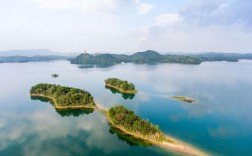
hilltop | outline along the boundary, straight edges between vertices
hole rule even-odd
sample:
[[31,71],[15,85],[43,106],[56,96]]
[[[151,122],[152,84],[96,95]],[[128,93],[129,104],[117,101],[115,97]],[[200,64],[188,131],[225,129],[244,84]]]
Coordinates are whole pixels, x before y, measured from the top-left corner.
[[93,55],[86,53],[81,54],[75,58],[69,60],[73,64],[87,64],[108,65],[112,65],[122,63],[127,63],[131,62],[134,63],[141,64],[148,63],[146,64],[161,63],[169,63],[190,64],[194,64],[196,65],[206,61],[220,61],[237,62],[241,59],[247,59],[252,60],[252,54],[250,53],[245,54],[233,53],[219,53],[211,52],[199,54],[161,54],[155,51],[151,50],[146,50],[148,51],[141,52],[137,52],[131,55],[119,54],[101,54]]
[[129,62],[142,64],[143,63],[150,63],[148,64],[155,63],[172,63],[191,64],[200,64],[201,60],[198,58],[194,56],[178,55],[174,55],[168,54],[162,55],[155,51],[151,50],[146,50],[148,51],[134,53],[133,55],[115,54],[103,54],[93,55],[86,53],[81,54],[75,58],[69,61],[73,64],[103,64],[110,65],[122,63],[127,63]]

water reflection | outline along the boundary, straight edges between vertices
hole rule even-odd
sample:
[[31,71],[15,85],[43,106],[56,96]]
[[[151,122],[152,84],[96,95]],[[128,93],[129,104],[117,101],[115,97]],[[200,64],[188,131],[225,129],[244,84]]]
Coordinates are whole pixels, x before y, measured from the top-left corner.
[[85,115],[85,114],[87,115],[91,113],[93,113],[94,109],[90,108],[85,108],[87,109],[73,109],[57,110],[56,108],[56,112],[63,117],[66,117],[73,116],[77,117],[81,115]]
[[82,68],[94,68],[96,66],[91,64],[90,65],[86,64],[88,65],[80,65],[77,67]]
[[48,102],[52,105],[53,105],[53,101],[50,99],[46,97],[36,96],[30,96],[31,100],[33,100],[38,101],[36,100],[47,103]]
[[122,93],[111,87],[107,86],[104,87],[107,89],[108,89],[114,94],[118,93],[122,95],[122,96],[125,100],[129,99],[133,99],[135,96],[135,94],[130,94]]
[[110,128],[109,132],[112,134],[116,134],[119,139],[126,142],[128,145],[133,146],[141,146],[145,147],[153,145],[152,144],[146,141],[139,139],[136,138],[130,135],[126,134],[117,128],[112,126],[109,123]]
[[[159,153],[155,146],[130,146],[127,141],[128,137],[114,132],[107,124],[106,118],[98,110],[86,115],[76,112],[63,112],[63,117],[54,110],[51,105],[43,103],[35,98],[27,95],[31,86],[40,82],[52,83],[85,89],[91,92],[97,104],[106,109],[120,103],[133,110],[142,118],[147,119],[151,122],[160,126],[162,131],[199,147],[224,155],[252,155],[252,134],[251,101],[252,83],[251,79],[252,73],[252,62],[241,61],[237,63],[215,62],[206,62],[196,66],[173,64],[146,65],[122,64],[104,68],[95,67],[82,69],[65,61],[57,62],[14,64],[0,64],[0,73],[6,73],[0,76],[0,82],[3,89],[0,93],[0,155],[95,155],[118,155],[122,156],[133,155],[167,155],[167,153]],[[117,77],[134,83],[140,91],[132,100],[125,100],[119,95],[111,94],[104,86],[104,79],[109,77]],[[195,104],[191,105],[167,98],[172,95],[182,95],[196,98]],[[53,73],[57,73],[61,75],[59,79],[52,79],[48,76]],[[41,100],[49,103],[48,99]],[[76,118],[73,114],[80,114]]]
[[[87,114],[93,113],[94,109],[90,108],[87,108],[83,109],[65,109],[63,110],[55,109],[56,112],[63,117],[75,116],[76,117]],[[53,105],[53,101],[51,99],[44,97],[34,96],[30,96],[31,98],[31,100],[38,100],[42,102],[48,102],[52,105]]]
[[[114,127],[110,124],[108,124],[110,128],[109,131],[109,133],[114,134],[116,134],[119,139],[120,140],[125,141],[128,145],[133,146],[141,146],[145,147],[153,145],[152,144],[146,141],[139,139],[136,138],[123,132],[115,127]],[[71,116],[78,117],[85,114],[87,115],[94,112],[94,109],[90,108],[86,108],[88,109],[69,109],[61,110],[55,109],[56,112],[63,117],[67,117]],[[42,102],[50,102],[52,105],[52,101],[48,98],[36,96],[31,96],[31,100],[38,100]]]
[[78,65],[78,68],[104,68],[111,67],[114,65],[106,64],[97,65],[91,64],[85,64],[83,65]]

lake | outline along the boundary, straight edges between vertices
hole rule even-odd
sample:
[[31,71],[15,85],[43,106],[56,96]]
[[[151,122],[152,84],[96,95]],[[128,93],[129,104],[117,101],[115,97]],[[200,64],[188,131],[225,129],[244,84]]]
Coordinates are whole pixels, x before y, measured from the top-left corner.
[[[48,83],[57,84],[88,90],[94,97],[96,104],[105,109],[121,104],[132,110],[141,117],[159,126],[163,132],[214,155],[239,155],[248,156],[252,155],[252,119],[251,115],[252,109],[252,61],[242,60],[236,63],[228,62],[205,62],[199,65],[161,64],[151,65],[123,64],[107,67],[97,67],[73,65],[66,61],[0,64],[0,108],[0,156],[7,156],[24,155],[28,156],[41,155],[49,156],[90,155],[98,156],[103,155],[115,156],[140,155],[150,156],[179,155],[178,153],[170,152],[125,135],[115,129],[111,128],[103,114],[99,111],[87,110],[63,111],[56,111],[52,105],[45,99],[31,98],[29,94],[30,87],[38,83]],[[104,87],[104,78],[114,77],[127,80],[135,84],[136,88],[139,92],[134,96],[119,93]],[[188,103],[169,98],[174,95],[189,96],[197,101]],[[58,78],[50,77],[53,73],[59,74]]]

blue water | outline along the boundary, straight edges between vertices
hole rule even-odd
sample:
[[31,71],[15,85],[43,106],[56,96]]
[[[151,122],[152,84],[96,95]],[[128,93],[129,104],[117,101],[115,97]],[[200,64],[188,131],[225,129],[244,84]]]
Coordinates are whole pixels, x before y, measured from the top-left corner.
[[[129,136],[124,135],[110,127],[102,113],[92,110],[81,110],[73,112],[57,112],[49,102],[39,99],[32,99],[29,95],[29,88],[38,83],[50,83],[85,89],[94,96],[96,104],[106,109],[116,105],[121,104],[132,110],[141,117],[147,119],[151,122],[158,125],[163,132],[195,146],[214,155],[252,155],[252,120],[251,116],[252,108],[252,61],[241,60],[237,63],[223,62],[207,62],[197,65],[162,64],[152,65],[123,64],[109,67],[85,67],[73,65],[66,61],[57,61],[53,62],[0,64],[0,138],[0,155],[29,155],[58,155],[62,156],[67,155],[160,155],[179,155],[178,153],[170,152],[151,145],[145,144]],[[104,87],[104,78],[115,77],[127,80],[133,83],[140,92],[134,96],[122,95]],[[191,97],[197,100],[192,103],[185,103],[168,97],[174,95],[179,95]],[[52,73],[60,74],[58,78],[51,78]]]

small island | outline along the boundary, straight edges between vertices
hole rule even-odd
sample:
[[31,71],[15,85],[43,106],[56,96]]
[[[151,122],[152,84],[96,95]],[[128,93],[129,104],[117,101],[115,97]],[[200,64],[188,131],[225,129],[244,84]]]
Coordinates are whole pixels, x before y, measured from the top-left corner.
[[60,76],[57,74],[52,74],[52,76],[51,74],[52,78],[56,78]]
[[49,99],[52,101],[55,108],[56,109],[72,109],[91,108],[96,108],[96,105],[92,96],[90,93],[84,90],[57,85],[51,84],[42,83],[34,86],[30,89],[30,94],[31,96],[35,96],[44,97]]
[[107,111],[103,110],[102,112],[104,113],[112,127],[116,128],[126,134],[142,140],[146,142],[149,146],[151,144],[156,145],[164,149],[185,155],[192,156],[205,156],[209,155],[209,154],[205,152],[191,146],[181,141],[166,135],[162,132],[160,130],[158,126],[153,124],[146,120],[141,119],[140,117],[136,115],[133,111],[129,110],[124,107],[120,105],[108,109],[110,110]]
[[[42,83],[34,86],[30,89],[30,94],[32,98],[40,97],[45,98],[51,101],[58,113],[59,113],[63,116],[75,115],[77,116],[83,112],[77,110],[79,110],[88,108],[92,114],[94,108],[95,109],[102,112],[106,117],[110,125],[115,128],[119,130],[125,134],[144,141],[148,144],[153,144],[165,149],[187,155],[198,155],[203,156],[208,154],[198,149],[184,143],[176,139],[166,135],[162,132],[160,130],[158,126],[153,124],[146,120],[143,120],[132,111],[127,109],[121,105],[113,107],[108,110],[105,110],[97,106],[94,102],[93,98],[90,93],[84,90],[57,85],[51,84]],[[65,110],[63,109],[76,110],[78,111],[74,113],[68,112],[60,112],[57,110]]]
[[166,140],[165,136],[160,130],[158,126],[152,124],[146,120],[140,119],[140,117],[136,115],[133,111],[129,110],[124,107],[120,105],[119,105],[109,109],[108,114],[109,121],[110,121],[112,125],[132,135],[142,139],[145,140],[164,141]]
[[195,100],[191,98],[182,96],[174,96],[170,97],[181,101],[182,101],[190,103],[194,102]]
[[115,78],[109,78],[105,80],[105,86],[113,88],[122,93],[132,94],[136,94],[137,93],[137,89],[136,91],[135,88],[134,84],[130,83],[127,81],[122,80]]

